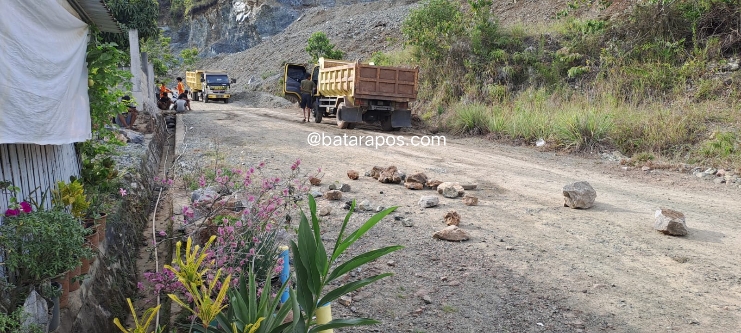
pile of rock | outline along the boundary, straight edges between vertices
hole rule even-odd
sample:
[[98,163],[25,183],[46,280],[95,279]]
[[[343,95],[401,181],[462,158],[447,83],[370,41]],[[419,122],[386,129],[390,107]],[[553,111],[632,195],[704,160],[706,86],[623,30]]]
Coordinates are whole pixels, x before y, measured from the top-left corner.
[[738,176],[735,171],[722,169],[709,168],[703,171],[700,169],[695,169],[693,173],[696,177],[706,180],[712,181],[717,184],[724,184],[741,187],[741,177]]

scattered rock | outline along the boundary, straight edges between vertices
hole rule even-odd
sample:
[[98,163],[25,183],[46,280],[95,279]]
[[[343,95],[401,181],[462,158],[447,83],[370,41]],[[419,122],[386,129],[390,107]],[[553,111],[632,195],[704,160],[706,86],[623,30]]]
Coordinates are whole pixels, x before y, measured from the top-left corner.
[[589,208],[593,205],[597,195],[595,191],[587,181],[581,181],[566,185],[563,188],[563,193],[565,201],[563,206],[574,208],[581,208],[585,209]]
[[328,190],[330,191],[326,191],[323,195],[326,199],[331,200],[341,200],[342,198],[342,192],[338,190]]
[[364,200],[357,204],[356,209],[358,211],[367,211],[372,210],[371,205],[371,204],[368,200]]
[[427,187],[433,189],[433,190],[437,190],[437,187],[444,182],[440,181],[441,180],[428,180],[426,184]]
[[320,185],[321,183],[321,179],[317,178],[313,176],[310,176],[309,179],[311,185],[316,186]]
[[714,179],[713,178],[713,182],[717,184],[721,184],[726,183],[726,182],[725,178],[718,177]]
[[218,194],[216,191],[208,189],[201,189],[199,188],[192,192],[191,197],[191,202],[213,202],[217,197],[218,199]]
[[437,196],[424,196],[422,197],[421,197],[418,203],[422,208],[428,208],[437,206],[439,204],[439,200]]
[[474,196],[468,194],[464,196],[463,201],[466,206],[474,206],[478,205],[478,198]]
[[452,210],[445,214],[444,218],[446,225],[451,226],[451,225],[458,226],[460,222],[460,216],[456,211]]
[[418,316],[422,314],[424,310],[424,309],[420,307],[420,308],[415,309],[412,313],[413,315]]
[[464,189],[459,183],[455,182],[443,182],[437,186],[437,192],[441,194],[447,198],[457,198],[465,193]]
[[395,166],[390,166],[381,172],[378,178],[377,178],[379,182],[384,183],[393,183],[397,184],[402,182],[402,175]]
[[320,209],[319,215],[321,216],[325,216],[330,215],[331,211],[331,207],[329,207],[328,206]]
[[384,210],[386,208],[382,206],[377,206],[375,209],[376,212],[380,212]]
[[426,175],[423,173],[415,173],[406,178],[406,182],[409,183],[418,183],[423,185],[427,183],[428,179]]
[[328,187],[329,190],[339,190],[341,186],[341,183],[337,182],[331,183]]
[[477,184],[461,184],[464,190],[475,190],[477,188]]
[[357,180],[359,177],[359,175],[357,171],[353,170],[349,170],[348,172],[347,170],[347,176],[352,180]]
[[421,183],[413,182],[405,182],[404,185],[407,189],[414,190],[422,190],[424,187],[425,186]]
[[396,266],[396,264],[394,260],[389,260],[387,263],[388,266],[392,266],[392,267]]
[[342,296],[338,299],[338,303],[339,303],[344,306],[349,307],[352,302],[352,298],[349,296]]
[[366,173],[367,176],[375,178],[375,179],[379,179],[379,178],[384,170],[383,168],[378,166],[374,166],[370,171]]
[[312,196],[316,198],[317,197],[321,197],[323,195],[321,191],[317,190],[312,190],[310,193]]
[[718,170],[714,168],[709,168],[705,170],[704,173],[710,175],[714,175],[716,174]]
[[432,301],[429,295],[424,295],[423,297],[422,295],[422,300],[423,300],[425,304],[431,304],[432,302]]
[[511,246],[507,246],[506,245],[505,250],[511,251],[515,249],[515,248]]
[[433,238],[450,241],[464,241],[470,239],[469,235],[462,229],[454,225],[452,225],[436,232],[433,236]]
[[348,184],[342,183],[338,189],[342,192],[350,192],[351,190],[351,186]]
[[643,171],[650,171],[651,169],[652,168],[648,166],[644,166],[640,169]]
[[724,177],[726,174],[726,170],[722,169],[720,169],[716,172],[716,176],[720,177]]
[[688,232],[685,221],[685,217],[683,213],[673,210],[665,208],[661,208],[655,212],[655,218],[656,218],[654,226],[655,229],[669,235],[680,236],[684,236],[688,234]]
[[448,284],[448,286],[459,286],[460,284],[460,282],[456,280],[452,281],[451,280]]
[[404,227],[413,227],[414,225],[413,221],[411,219],[407,218],[403,218],[401,222]]

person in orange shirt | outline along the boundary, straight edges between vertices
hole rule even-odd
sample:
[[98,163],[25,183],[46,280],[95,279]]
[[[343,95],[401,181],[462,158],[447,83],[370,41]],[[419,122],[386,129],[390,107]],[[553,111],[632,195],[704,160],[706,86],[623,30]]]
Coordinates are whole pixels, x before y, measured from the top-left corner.
[[184,82],[183,84],[182,79],[181,77],[177,77],[177,79],[176,79],[178,83],[177,84],[178,96],[182,95],[184,93],[185,89]]
[[161,82],[160,91],[160,98],[158,102],[158,107],[163,110],[168,110],[170,106],[171,102],[170,98],[168,97],[168,93],[171,93],[171,90],[166,87],[164,82]]

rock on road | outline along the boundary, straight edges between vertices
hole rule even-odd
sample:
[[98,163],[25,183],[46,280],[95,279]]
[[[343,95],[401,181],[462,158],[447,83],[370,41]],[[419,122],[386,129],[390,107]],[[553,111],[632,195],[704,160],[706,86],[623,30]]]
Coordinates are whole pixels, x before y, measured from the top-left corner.
[[[312,146],[306,141],[311,133],[328,136],[402,136],[408,144],[415,132],[383,132],[372,126],[340,131],[329,117],[321,123],[303,123],[299,108],[247,108],[239,103],[228,104],[192,102],[193,110],[178,117],[185,130],[179,163],[187,168],[209,166],[217,156],[229,165],[250,165],[265,160],[271,169],[285,170],[298,158],[307,173],[322,168],[324,188],[336,180],[353,186],[340,202],[318,199],[318,207],[331,207],[331,214],[323,218],[328,245],[334,238],[346,210],[342,209],[345,200],[355,199],[383,207],[400,206],[394,214],[412,222],[408,228],[390,216],[356,244],[357,253],[392,244],[402,244],[406,248],[357,271],[358,278],[389,271],[395,274],[354,294],[348,306],[333,304],[335,318],[353,315],[381,320],[382,324],[351,330],[386,332],[484,332],[505,331],[528,332],[562,332],[612,330],[620,332],[738,332],[741,316],[741,215],[741,190],[701,181],[691,175],[666,171],[624,171],[616,163],[539,151],[533,148],[505,146],[479,138],[446,138],[445,146]],[[417,201],[424,195],[439,195],[433,190],[410,190],[399,184],[383,184],[362,174],[376,165],[384,167],[394,165],[408,175],[423,171],[429,179],[479,184],[475,190],[467,191],[480,199],[477,206],[465,206],[462,200],[441,197],[439,206],[421,209]],[[689,233],[686,237],[667,236],[653,229],[654,212],[661,206],[684,212]],[[563,208],[562,186],[578,181],[588,181],[598,194],[595,204],[589,209]],[[461,216],[460,228],[467,231],[471,240],[457,243],[432,239],[432,233],[445,227],[443,216],[448,210],[456,210]],[[358,213],[351,221],[356,227],[372,213]],[[349,180],[346,174],[349,169],[360,171],[359,180]]]

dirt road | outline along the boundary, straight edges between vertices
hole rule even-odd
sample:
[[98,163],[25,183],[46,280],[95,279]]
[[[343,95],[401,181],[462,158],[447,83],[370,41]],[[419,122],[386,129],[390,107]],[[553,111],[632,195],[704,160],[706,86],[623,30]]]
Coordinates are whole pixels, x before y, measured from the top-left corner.
[[[339,130],[330,118],[319,124],[302,122],[298,107],[287,109],[244,108],[238,104],[193,103],[194,111],[182,115],[182,124],[187,129],[179,162],[187,168],[206,165],[218,155],[231,165],[253,164],[265,159],[272,168],[284,170],[299,157],[305,171],[322,167],[324,186],[338,179],[353,186],[343,199],[369,200],[374,206],[400,206],[394,215],[410,218],[414,225],[410,228],[389,217],[357,244],[355,253],[398,243],[406,248],[354,273],[357,279],[385,271],[395,274],[355,294],[349,307],[334,303],[334,317],[365,316],[381,320],[382,324],[353,330],[383,332],[589,332],[601,331],[634,332],[739,332],[741,311],[741,241],[741,189],[702,181],[691,175],[666,171],[623,170],[617,163],[537,151],[533,148],[504,146],[483,139],[447,137],[445,146],[404,146],[384,147],[310,146],[306,138],[311,134],[362,136],[401,135],[408,144],[417,132],[382,132],[376,129]],[[362,174],[374,166],[394,165],[407,174],[424,171],[429,178],[478,184],[478,190],[467,191],[480,199],[478,206],[465,206],[460,199],[441,198],[439,207],[423,209],[416,203],[422,195],[438,195],[430,190],[412,191],[400,185],[383,184]],[[684,212],[691,233],[685,237],[669,237],[653,230],[653,214],[660,205]],[[569,182],[586,180],[597,190],[597,204],[589,210],[564,208],[561,188]],[[453,208],[463,217],[460,227],[471,233],[472,240],[455,244],[431,238],[434,231],[444,228],[443,215]],[[330,206],[333,212],[324,221],[326,242],[331,242],[345,213],[343,202],[318,199],[319,207]],[[357,213],[351,222],[355,226],[370,217],[371,213]],[[348,169],[360,170],[361,178],[352,182],[345,174]]]

